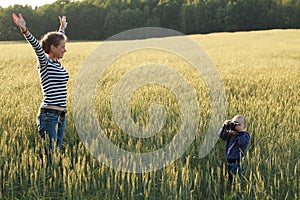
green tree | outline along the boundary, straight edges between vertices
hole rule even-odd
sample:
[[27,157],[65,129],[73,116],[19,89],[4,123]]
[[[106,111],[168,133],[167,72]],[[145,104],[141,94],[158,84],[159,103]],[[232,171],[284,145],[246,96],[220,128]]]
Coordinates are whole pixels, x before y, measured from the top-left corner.
[[103,39],[104,37],[104,27],[105,13],[103,9],[93,4],[91,4],[87,2],[74,2],[65,7],[64,13],[67,15],[70,22],[68,26],[68,35],[71,39],[80,40],[92,40]]
[[178,2],[174,1],[165,1],[167,2],[161,1],[158,5],[156,9],[154,10],[155,16],[156,16],[160,19],[162,27],[176,30],[180,31],[181,19],[180,13],[181,9],[181,7]]
[[284,23],[284,28],[299,28],[300,26],[300,0],[282,0],[282,16]]
[[120,32],[121,17],[120,16],[118,10],[112,9],[111,9],[106,16],[104,24],[105,37],[109,37]]
[[20,40],[25,38],[20,33],[20,32],[19,28],[15,25],[12,19],[12,13],[22,13],[25,19],[26,19],[27,25],[30,29],[31,32],[35,33],[36,29],[35,26],[36,20],[36,16],[34,12],[31,7],[27,5],[25,6],[17,5],[13,5],[15,6],[9,6],[8,8],[2,9],[0,11],[0,22],[1,20],[0,27],[0,40]]
[[193,4],[185,4],[187,5],[183,5],[181,9],[181,31],[185,33],[186,34],[197,33],[199,30],[200,23],[199,21],[201,13],[200,12],[199,13],[200,9],[198,9],[197,5]]
[[57,16],[64,14],[68,16],[69,23],[67,33],[69,39],[84,40],[89,40],[104,39],[115,34],[128,29],[146,26],[155,26],[173,29],[188,34],[205,33],[225,31],[236,31],[281,28],[300,28],[300,0],[83,0],[79,1],[69,0],[58,0],[49,5],[33,8],[29,6],[21,6],[17,5],[6,8],[0,8],[0,40],[16,40],[23,39],[19,33],[11,18],[11,13],[23,13],[31,32],[39,38],[39,36],[49,31],[57,30],[58,26],[58,21]]
[[65,5],[56,3],[55,4],[47,5],[37,8],[36,12],[38,17],[37,23],[36,25],[39,29],[39,34],[43,34],[47,32],[57,30],[58,28],[59,21],[58,20],[58,16],[62,15],[63,7]]

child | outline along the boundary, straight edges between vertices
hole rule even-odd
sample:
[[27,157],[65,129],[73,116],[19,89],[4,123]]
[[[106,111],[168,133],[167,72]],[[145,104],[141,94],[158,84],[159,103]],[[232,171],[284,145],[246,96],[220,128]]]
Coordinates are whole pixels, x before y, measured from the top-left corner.
[[229,188],[232,184],[233,180],[233,175],[234,175],[238,174],[242,182],[243,182],[244,171],[244,167],[240,164],[242,158],[243,158],[246,148],[250,141],[250,136],[248,132],[246,130],[246,121],[245,117],[241,115],[237,115],[231,120],[226,120],[223,125],[218,134],[220,138],[226,141],[226,152],[227,166],[228,178]]

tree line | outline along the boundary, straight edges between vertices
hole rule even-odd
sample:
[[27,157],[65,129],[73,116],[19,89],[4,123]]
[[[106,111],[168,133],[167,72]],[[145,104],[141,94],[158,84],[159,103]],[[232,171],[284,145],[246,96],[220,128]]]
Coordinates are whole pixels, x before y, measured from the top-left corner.
[[72,0],[58,0],[51,4],[38,7],[16,5],[5,8],[0,8],[0,40],[18,40],[23,39],[18,29],[13,23],[11,15],[13,12],[18,13],[22,13],[27,22],[27,25],[32,33],[37,36],[58,28],[58,21],[57,16],[62,15],[66,15],[69,22],[67,32],[69,39],[76,40],[103,40],[113,35],[121,32],[127,30],[140,27],[160,27],[172,29],[185,34],[193,34],[217,32],[228,32],[254,30],[262,30],[278,28],[300,28],[300,0],[84,0],[80,1]]

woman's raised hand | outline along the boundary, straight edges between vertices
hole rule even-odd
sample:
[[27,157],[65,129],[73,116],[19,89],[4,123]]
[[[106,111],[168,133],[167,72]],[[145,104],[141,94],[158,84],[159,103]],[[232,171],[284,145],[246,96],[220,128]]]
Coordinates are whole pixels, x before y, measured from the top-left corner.
[[27,30],[26,25],[26,23],[21,13],[20,15],[19,13],[18,17],[14,12],[12,16],[13,16],[14,23],[20,28],[22,32],[25,32]]
[[63,17],[60,16],[58,17],[60,21],[60,30],[64,30],[63,31],[67,28],[67,24],[68,24],[66,16],[61,16]]

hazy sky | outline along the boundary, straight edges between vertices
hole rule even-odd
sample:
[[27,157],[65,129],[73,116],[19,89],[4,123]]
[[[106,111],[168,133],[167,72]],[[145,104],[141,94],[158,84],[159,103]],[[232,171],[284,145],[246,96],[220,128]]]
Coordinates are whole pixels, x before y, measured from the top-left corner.
[[11,5],[17,4],[22,5],[31,5],[32,7],[39,6],[46,4],[50,4],[56,1],[57,0],[0,0],[0,6],[5,8]]

